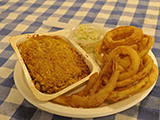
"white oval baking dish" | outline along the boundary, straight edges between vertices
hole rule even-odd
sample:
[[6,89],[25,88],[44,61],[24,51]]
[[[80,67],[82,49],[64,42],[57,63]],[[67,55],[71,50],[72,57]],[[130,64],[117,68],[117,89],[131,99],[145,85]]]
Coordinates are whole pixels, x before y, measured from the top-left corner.
[[[24,74],[26,78],[26,83],[29,87],[32,92],[37,99],[43,101],[47,101],[57,97],[65,93],[78,86],[87,81],[92,74],[96,72],[99,72],[100,70],[99,66],[96,63],[79,45],[73,41],[66,37],[62,34],[54,32],[49,32],[51,33],[43,33],[27,34],[14,36],[10,38],[10,43],[15,52],[20,63],[24,72]],[[18,45],[23,42],[27,40],[29,39],[27,38],[38,35],[41,36],[41,35],[58,36],[62,38],[69,43],[70,46],[76,49],[77,52],[84,57],[84,59],[86,63],[89,67],[91,71],[91,72],[88,76],[77,82],[69,86],[58,92],[53,94],[49,94],[43,93],[39,91],[36,89],[26,66],[22,58],[18,48]]]

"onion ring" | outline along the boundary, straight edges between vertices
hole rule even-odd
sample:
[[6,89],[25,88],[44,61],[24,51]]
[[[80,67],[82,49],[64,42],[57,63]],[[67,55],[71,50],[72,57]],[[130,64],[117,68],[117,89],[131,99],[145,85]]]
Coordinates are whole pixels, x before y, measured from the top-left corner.
[[119,81],[123,80],[130,77],[138,72],[139,67],[140,63],[140,58],[138,54],[132,47],[128,46],[120,46],[116,48],[110,52],[107,58],[108,58],[109,61],[110,59],[114,58],[115,55],[119,55],[120,57],[121,53],[123,55],[128,55],[130,57],[131,61],[131,65],[129,67],[125,72],[121,73],[120,74],[118,80]]
[[96,45],[95,50],[95,54],[97,59],[98,59],[97,63],[98,61],[101,66],[102,63],[103,65],[105,61],[107,56],[108,56],[109,51],[108,50],[104,45],[104,43],[102,39],[101,41],[99,41]]
[[[84,89],[77,93],[76,94],[76,95],[81,96],[87,96],[88,95],[91,88],[92,86],[93,88],[93,84],[96,82],[98,75],[98,73],[95,73],[91,75],[87,84]],[[62,95],[58,97],[51,100],[51,101],[62,105],[67,105],[65,106],[69,105],[70,97],[71,96],[66,96]]]
[[158,69],[156,65],[154,64],[152,67],[152,69],[149,74],[148,74],[144,77],[138,81],[134,85],[125,87],[112,91],[111,95],[107,98],[107,100],[111,100],[115,102],[122,99],[126,98],[135,94],[139,92],[141,92],[145,90],[151,86],[156,80],[158,76]]
[[114,90],[111,94],[107,99],[107,100],[111,100],[115,102],[122,99],[129,97],[129,96],[134,94],[138,92],[139,92],[139,91],[141,88],[142,87],[149,81],[149,76],[148,75],[146,76],[142,79],[138,81],[138,83],[131,86],[126,86],[128,87],[123,88],[123,90],[118,89],[120,90]]
[[61,96],[52,100],[52,101],[63,105],[67,105],[73,107],[80,107],[87,108],[96,107],[104,102],[115,102],[129,97],[139,92],[143,91],[147,89],[152,85],[153,85],[156,80],[158,76],[158,72],[159,72],[157,67],[154,63],[152,58],[148,54],[149,50],[150,50],[154,43],[154,38],[150,36],[145,34],[139,29],[132,26],[120,26],[106,33],[105,37],[97,44],[95,49],[95,53],[97,60],[102,68],[99,74],[95,73],[91,75],[87,84],[82,90],[77,93],[75,93],[70,96]]
[[154,38],[148,35],[144,34],[140,43],[139,42],[138,52],[140,57],[142,57],[148,53],[151,48],[154,44]]
[[77,93],[76,94],[76,95],[81,96],[86,96],[90,93],[90,89],[93,87],[96,82],[98,77],[98,73],[95,73],[91,75],[87,84],[85,88],[79,92]]
[[157,79],[158,77],[159,72],[157,67],[154,63],[152,69],[151,74],[149,74],[149,80],[145,86],[140,89],[140,91],[143,91],[147,89],[152,86]]
[[55,98],[49,101],[59,104],[64,105],[66,106],[69,105],[70,97],[71,96],[65,96],[61,95],[61,96]]
[[103,103],[108,96],[110,95],[111,91],[113,91],[116,86],[117,78],[118,80],[119,71],[114,71],[109,81],[105,87],[101,89],[96,93],[88,97],[83,97],[76,95],[72,95],[70,101],[70,106],[75,107],[82,107],[86,108],[95,107]]
[[131,77],[127,79],[125,79],[121,81],[117,81],[117,87],[123,87],[133,83],[139,79],[143,78],[145,76],[149,73],[152,68],[153,64],[153,60],[152,59],[149,55],[145,55],[142,59],[143,59],[144,65],[145,66],[143,70],[138,72],[139,73],[135,74]]
[[130,45],[128,46],[138,43],[140,41],[143,34],[143,31],[141,29],[131,26],[122,26],[118,27],[106,33],[105,37],[103,39],[106,46],[112,49],[114,49],[116,47],[123,45]]

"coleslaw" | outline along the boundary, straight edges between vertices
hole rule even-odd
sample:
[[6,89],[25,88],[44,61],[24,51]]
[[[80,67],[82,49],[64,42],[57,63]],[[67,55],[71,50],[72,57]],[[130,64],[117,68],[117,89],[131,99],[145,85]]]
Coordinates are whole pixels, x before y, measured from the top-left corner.
[[97,25],[93,24],[89,24],[85,23],[86,24],[81,24],[76,27],[74,27],[71,31],[70,35],[72,38],[73,39],[88,53],[94,52],[95,47],[97,42],[98,42],[102,39],[103,39],[105,33],[103,28]]
[[91,26],[86,24],[82,24],[78,26],[74,33],[75,40],[76,39],[82,41],[89,42],[93,42],[98,40],[96,39],[100,40],[98,39],[102,39],[104,33],[103,32],[101,29],[94,27],[96,26]]

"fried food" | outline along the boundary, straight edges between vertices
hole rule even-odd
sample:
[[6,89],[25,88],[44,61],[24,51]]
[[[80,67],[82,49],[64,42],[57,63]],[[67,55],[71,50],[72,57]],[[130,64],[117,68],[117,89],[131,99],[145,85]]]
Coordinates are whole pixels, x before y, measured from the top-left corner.
[[104,102],[105,100],[110,94],[114,89],[116,86],[116,82],[118,78],[119,72],[120,71],[114,71],[113,74],[112,74],[110,79],[104,88],[98,90],[98,92],[92,95],[86,96],[88,97],[83,97],[76,95],[72,95],[70,101],[70,105],[73,107],[78,107],[89,108],[98,106]]
[[[116,48],[109,53],[107,60],[114,58],[114,56],[118,55],[117,59],[116,61],[120,59],[121,59],[121,57],[123,58],[127,56],[129,56],[130,62],[131,60],[131,65],[124,71],[120,71],[120,74],[118,80],[119,81],[123,80],[130,77],[138,72],[139,67],[140,63],[140,58],[136,51],[132,48],[129,46],[120,46]],[[119,70],[121,70],[120,67]]]
[[115,48],[119,46],[130,46],[137,51],[140,57],[142,57],[147,54],[153,45],[154,43],[154,38],[146,34],[143,34],[143,31],[141,29],[131,26],[120,26],[106,33],[105,37],[97,44],[95,50],[95,54],[99,62],[103,65],[105,60],[106,60],[106,56]]
[[123,99],[130,96],[131,95],[132,95],[138,92],[142,86],[144,86],[149,80],[148,76],[143,77],[145,78],[139,80],[138,83],[131,86],[127,86],[123,88],[114,90],[115,91],[111,92],[111,95],[106,99],[108,100],[117,101],[121,99]]
[[156,65],[153,65],[152,68],[152,70],[148,72],[150,73],[148,74],[144,77],[137,80],[137,83],[136,83],[132,85],[121,88],[116,89],[110,93],[112,94],[106,99],[109,100],[116,101],[126,98],[131,96],[129,95],[132,95],[141,91],[143,91],[149,88],[156,80],[158,76],[158,69]]
[[136,45],[138,46],[136,50],[138,53],[140,57],[142,57],[148,53],[151,48],[154,44],[154,38],[148,35],[144,34],[143,35],[141,41]]
[[[92,88],[96,81],[98,77],[98,73],[95,73],[91,75],[89,79],[87,84],[84,89],[73,95],[77,95],[82,97],[86,97],[89,93],[91,88]],[[70,100],[71,96],[62,96],[64,95],[60,96],[51,100],[51,102],[52,102],[64,105],[69,105],[70,104]]]
[[[54,102],[65,105],[67,104],[73,107],[78,107],[89,108],[98,106],[104,102],[109,95],[110,95],[111,91],[113,91],[116,86],[116,83],[118,79],[119,71],[117,70],[113,72],[107,84],[101,89],[99,89],[99,87],[97,92],[93,94],[94,93],[89,90],[91,89],[95,89],[94,87],[96,86],[91,86],[90,84],[92,81],[92,85],[95,84],[96,84],[96,82],[101,79],[103,75],[107,72],[106,66],[104,66],[99,74],[98,78],[97,76],[98,74],[96,73],[91,76],[86,86],[83,90],[76,94],[70,95],[72,96],[68,97],[61,96],[52,100]],[[112,62],[111,60],[110,63],[107,64],[112,64]],[[84,93],[85,90],[88,94]],[[95,81],[96,79],[97,81]],[[68,100],[69,97],[69,101]],[[94,83],[93,82],[94,80]],[[96,87],[97,89],[97,86]]]
[[106,33],[105,37],[103,39],[105,44],[108,48],[113,49],[116,47],[123,45],[130,45],[128,46],[138,43],[140,41],[143,34],[143,31],[140,29],[133,26],[122,26],[118,27]]
[[[137,62],[137,57],[139,62],[140,59],[140,64],[137,72],[131,75],[130,72],[127,70],[133,63],[129,57],[125,57],[124,55],[121,59],[117,58],[117,64],[122,74],[125,70],[128,74],[130,74],[131,76],[127,78],[118,79],[116,88],[115,89],[112,93],[107,99],[109,100],[116,101],[123,99],[132,95],[136,93],[136,91],[143,91],[146,87],[144,87],[144,84],[148,83],[148,85],[146,86],[151,86],[154,82],[158,76],[152,78],[155,80],[151,80],[153,82],[149,82],[151,77],[148,76],[153,76],[151,73],[151,69],[155,66],[152,59],[148,54],[149,50],[150,50],[154,43],[154,38],[146,34],[143,34],[143,31],[139,31],[141,30],[132,26],[120,26],[110,31],[105,35],[104,39],[100,41],[97,45],[95,49],[95,53],[98,60],[102,65],[103,66],[108,58],[109,54],[113,54],[111,53],[120,46],[129,46],[133,48],[138,55],[139,57],[136,56],[135,59]],[[133,37],[134,33],[136,33],[132,31],[136,31],[140,33],[138,34],[137,32],[137,37]],[[131,40],[128,44],[127,40],[128,41]],[[154,72],[158,72],[155,69]],[[126,42],[123,44],[124,40]],[[144,89],[142,90],[142,85]],[[133,39],[128,39],[131,38]]]
[[51,94],[59,91],[76,82],[89,75],[90,73],[89,67],[87,65],[81,55],[78,54],[75,49],[71,48],[69,44],[59,36],[50,36],[44,35],[42,36],[34,36],[30,38],[26,41],[20,44],[19,47],[20,52],[23,59],[28,69],[33,81],[36,88],[40,91],[47,94]]
[[154,63],[152,69],[152,70],[150,74],[149,75],[149,80],[146,85],[145,83],[145,87],[144,85],[140,90],[141,91],[143,91],[149,88],[150,86],[151,88],[151,85],[155,83],[158,77],[158,72],[159,74],[158,68]]
[[149,50],[150,50],[154,43],[154,38],[148,35],[144,34],[142,30],[139,29],[132,26],[122,26],[112,30],[107,33],[103,40],[102,40],[96,45],[95,52],[96,56],[100,63],[102,69],[99,74],[97,73],[93,74],[90,78],[85,88],[80,91],[79,92],[66,97],[65,96],[61,96],[58,98],[52,100],[52,102],[56,102],[56,103],[68,105],[72,107],[80,107],[87,108],[96,107],[100,105],[104,102],[111,101],[116,102],[120,100],[125,99],[135,94],[143,91],[147,89],[153,85],[157,79],[159,71],[152,58],[148,54]]
[[66,96],[60,95],[62,96],[59,96],[51,100],[50,101],[55,103],[63,105],[68,106],[70,101],[70,96]]
[[76,95],[81,96],[86,96],[90,93],[91,89],[95,84],[97,80],[98,76],[98,73],[95,73],[91,75],[89,80],[85,88],[79,92],[77,93],[76,94]]
[[117,83],[117,87],[122,87],[126,86],[130,84],[132,84],[138,80],[139,79],[141,79],[149,73],[152,68],[153,64],[153,60],[152,59],[149,55],[145,55],[141,60],[141,62],[140,67],[141,67],[138,72],[139,73],[135,74],[129,78],[125,79],[121,81],[118,81]]

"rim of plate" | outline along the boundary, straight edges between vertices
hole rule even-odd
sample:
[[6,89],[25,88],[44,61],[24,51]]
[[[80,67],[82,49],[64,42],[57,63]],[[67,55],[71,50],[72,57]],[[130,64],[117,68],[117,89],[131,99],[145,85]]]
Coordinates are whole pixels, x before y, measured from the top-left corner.
[[[110,105],[104,105],[99,107],[93,108],[74,108],[57,104],[50,102],[46,102],[37,100],[34,96],[25,82],[25,78],[23,74],[23,71],[20,65],[19,61],[17,61],[17,62],[14,69],[14,80],[17,88],[21,95],[29,102],[40,109],[51,113],[68,117],[85,118],[89,118],[100,117],[110,115],[123,111],[132,107],[141,101],[150,93],[154,86],[155,86],[156,82],[148,89],[140,93],[138,93],[129,98],[125,99]],[[158,66],[157,61],[153,53],[150,51],[149,53],[154,61],[154,62]],[[62,33],[65,32],[65,33],[68,31],[64,30],[58,31]]]

